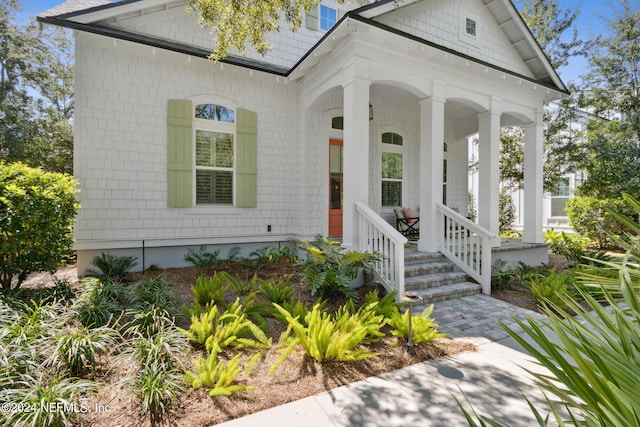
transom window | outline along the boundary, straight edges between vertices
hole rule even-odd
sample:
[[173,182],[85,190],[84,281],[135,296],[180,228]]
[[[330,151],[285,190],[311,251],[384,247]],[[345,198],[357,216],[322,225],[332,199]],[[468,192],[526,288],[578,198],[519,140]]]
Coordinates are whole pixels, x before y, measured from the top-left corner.
[[381,196],[382,206],[402,206],[403,168],[403,137],[396,133],[388,132],[382,134],[381,140],[382,144],[381,165]]
[[235,164],[235,115],[233,110],[221,105],[213,104],[200,104],[195,107],[194,131],[195,143],[195,172],[196,204],[212,204],[233,205],[233,192]]
[[320,5],[320,29],[326,31],[332,28],[336,24],[337,20],[337,10],[323,5]]

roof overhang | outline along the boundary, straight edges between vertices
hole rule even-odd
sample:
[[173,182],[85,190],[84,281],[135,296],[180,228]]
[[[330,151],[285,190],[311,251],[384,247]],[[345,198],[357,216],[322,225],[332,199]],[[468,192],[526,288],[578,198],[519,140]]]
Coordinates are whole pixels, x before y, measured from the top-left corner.
[[[300,78],[311,68],[318,58],[334,48],[344,36],[350,32],[351,23],[373,27],[411,41],[482,66],[547,88],[567,96],[569,92],[510,0],[481,0],[533,73],[533,78],[500,67],[377,22],[375,18],[401,7],[395,0],[380,0],[348,12],[291,68],[282,67],[268,63],[236,56],[229,56],[219,62],[231,64],[284,77]],[[39,22],[147,45],[158,48],[203,58],[208,58],[212,52],[205,49],[190,45],[109,26],[107,22],[133,16],[140,16],[162,10],[178,7],[186,7],[183,0],[124,0],[114,3],[104,3],[105,0],[72,0],[50,11],[67,10],[63,7],[69,3],[101,3],[94,6],[79,10],[71,10],[58,14],[50,14],[46,12],[37,17]],[[405,0],[400,4],[404,7],[423,0]]]

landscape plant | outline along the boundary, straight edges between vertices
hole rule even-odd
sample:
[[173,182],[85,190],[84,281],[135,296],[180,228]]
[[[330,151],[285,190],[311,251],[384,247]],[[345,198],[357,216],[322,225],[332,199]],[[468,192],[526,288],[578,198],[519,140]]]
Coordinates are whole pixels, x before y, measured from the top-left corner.
[[21,163],[7,164],[0,161],[0,228],[0,284],[3,289],[19,288],[30,273],[42,271],[53,273],[72,253],[73,244],[72,233],[73,222],[79,206],[76,198],[77,182],[72,176],[59,173],[47,172],[27,166]]
[[219,251],[209,252],[207,249],[206,245],[201,245],[198,250],[188,249],[187,253],[184,257],[184,261],[194,266],[198,271],[199,275],[205,276],[211,273],[214,268],[220,264],[219,255]]
[[[601,303],[581,288],[577,290],[583,303],[569,296],[560,297],[566,309],[549,301],[542,304],[546,320],[541,321],[528,316],[525,320],[513,318],[524,334],[502,325],[512,338],[537,360],[538,364],[547,369],[549,373],[530,372],[541,387],[555,397],[547,397],[555,422],[561,425],[573,424],[591,426],[640,426],[640,394],[636,391],[640,380],[640,328],[640,264],[636,261],[640,253],[640,225],[631,217],[610,210],[610,213],[630,229],[625,238],[611,237],[628,252],[623,260],[601,262],[608,269],[615,268],[618,273],[617,278],[608,278],[602,283],[590,281],[588,277],[583,278],[587,285],[599,288],[606,304]],[[482,415],[473,417],[464,409],[469,425],[504,425]],[[623,195],[626,201],[635,213],[640,213],[640,202],[629,195]],[[540,425],[547,425],[548,420],[542,418],[538,409],[532,408]],[[566,411],[570,420],[559,414]]]
[[446,334],[439,333],[437,329],[438,324],[431,317],[434,307],[433,304],[420,313],[413,315],[408,309],[402,313],[397,309],[392,311],[391,315],[386,321],[392,329],[391,334],[399,338],[408,340],[409,336],[409,318],[411,314],[411,340],[413,344],[418,344],[432,341],[438,338],[444,338]]
[[119,256],[104,252],[92,258],[91,264],[97,269],[91,269],[87,270],[87,275],[96,277],[103,280],[121,282],[125,281],[129,273],[137,264],[137,257],[133,256]]
[[279,313],[287,320],[288,326],[281,338],[282,353],[279,359],[275,362],[270,371],[273,372],[299,344],[308,356],[320,362],[331,360],[346,361],[353,361],[362,360],[376,355],[376,353],[369,351],[365,342],[372,337],[372,332],[378,332],[384,323],[382,316],[373,314],[366,310],[353,313],[349,310],[339,310],[335,317],[321,309],[321,304],[316,304],[306,314],[304,320],[292,317],[290,313],[278,305],[274,304]]
[[381,254],[346,250],[341,243],[330,238],[317,235],[313,241],[298,242],[308,252],[308,259],[298,261],[303,273],[302,279],[310,288],[312,295],[322,298],[345,296],[351,299],[358,299],[358,292],[350,287],[350,283],[355,279],[360,271],[373,271],[375,262],[381,259]]
[[100,361],[100,357],[106,355],[110,350],[114,349],[118,341],[117,333],[112,329],[108,327],[90,328],[82,326],[66,330],[53,337],[53,353],[49,359],[45,362],[45,366],[55,370],[65,367],[72,377],[84,377],[87,371],[91,372],[93,379]]
[[286,302],[291,300],[294,297],[295,291],[294,287],[290,285],[288,280],[280,281],[271,279],[263,281],[258,290],[269,302],[276,303],[281,305]]
[[[193,371],[186,370],[185,375],[185,379],[193,388],[198,389],[203,387],[209,389],[209,395],[213,397],[222,395],[227,396],[233,393],[253,389],[253,387],[235,383],[238,375],[242,373],[242,368],[240,364],[241,353],[236,355],[226,363],[218,358],[218,354],[214,352],[210,352],[207,357],[200,357],[193,362]],[[256,360],[262,355],[258,353],[247,363],[249,371],[254,364]],[[249,373],[244,376],[248,377]]]
[[534,297],[539,304],[551,303],[555,306],[561,307],[565,306],[564,300],[568,293],[569,287],[572,286],[575,279],[571,272],[566,271],[561,273],[554,273],[529,281],[531,292]]

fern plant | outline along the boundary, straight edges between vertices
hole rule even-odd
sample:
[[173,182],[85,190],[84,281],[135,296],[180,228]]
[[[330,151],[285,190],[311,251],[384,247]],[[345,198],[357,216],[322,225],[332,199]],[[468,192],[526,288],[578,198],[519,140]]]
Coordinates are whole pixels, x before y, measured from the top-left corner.
[[360,270],[372,271],[376,261],[381,259],[380,254],[345,250],[341,243],[317,234],[314,241],[299,242],[309,254],[308,260],[298,261],[303,271],[302,281],[310,286],[311,294],[322,298],[343,295],[354,300],[358,298],[357,292],[350,287],[350,282],[355,279]]
[[558,274],[553,274],[538,280],[532,280],[530,286],[532,294],[539,304],[549,302],[560,307],[565,307],[564,300],[567,295],[568,287],[573,281],[573,275],[570,273],[565,272]]
[[226,272],[221,274],[223,274],[224,278],[232,289],[238,294],[242,295],[246,295],[250,293],[258,287],[261,280],[255,273],[250,280],[244,280],[237,276],[232,276]]
[[220,313],[216,305],[211,306],[208,311],[203,313],[198,317],[192,317],[189,330],[179,329],[189,340],[203,346],[210,352],[220,353],[224,347],[231,346],[237,348],[249,347],[258,348],[269,348],[271,344],[271,339],[267,337],[263,330],[247,318],[238,298],[224,313]]
[[225,272],[216,272],[213,276],[209,278],[202,276],[196,277],[196,283],[190,288],[196,302],[202,306],[209,304],[224,304],[224,296],[229,288],[228,279],[230,276]]
[[[373,357],[376,353],[367,351],[364,344],[372,328],[372,318],[367,316],[354,315],[345,309],[337,320],[321,309],[319,304],[314,305],[312,309],[308,311],[303,322],[293,316],[279,305],[273,304],[288,323],[288,328],[283,334],[281,341],[285,347],[280,357],[271,368],[271,373],[292,353],[296,346],[300,345],[307,355],[320,362],[331,360],[348,361],[355,361]],[[381,321],[378,325],[378,330],[382,325]],[[292,332],[293,336],[289,337]]]
[[[238,376],[242,371],[240,364],[240,354],[233,357],[230,361],[225,364],[218,359],[217,354],[212,352],[206,358],[201,357],[193,362],[193,371],[185,371],[185,380],[193,387],[197,389],[204,387],[209,389],[209,395],[213,397],[222,395],[227,396],[233,393],[242,391],[251,390],[253,387],[240,384],[233,384]],[[262,354],[257,352],[247,364],[252,367]]]
[[280,304],[281,305],[290,300],[294,297],[295,291],[294,287],[289,284],[288,281],[282,282],[274,280],[265,280],[261,285],[258,290],[263,295],[272,303]]
[[[433,310],[433,304],[420,313],[421,314],[411,315],[412,337],[413,344],[418,344],[431,341],[435,339],[444,337],[447,335],[437,332],[437,325],[431,317]],[[408,310],[401,314],[399,310],[395,310],[391,316],[386,320],[392,329],[391,334],[400,338],[408,339],[409,335],[409,319],[410,313]]]
[[219,251],[209,252],[207,249],[206,245],[201,245],[197,251],[188,248],[187,254],[184,257],[184,261],[194,266],[198,271],[199,275],[205,275],[210,274],[214,267],[220,263],[219,258]]

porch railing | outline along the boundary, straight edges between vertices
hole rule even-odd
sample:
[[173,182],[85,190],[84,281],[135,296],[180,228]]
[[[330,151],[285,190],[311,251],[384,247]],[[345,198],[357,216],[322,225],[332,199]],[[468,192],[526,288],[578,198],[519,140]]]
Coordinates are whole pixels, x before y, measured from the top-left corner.
[[492,233],[442,204],[438,204],[437,208],[439,224],[444,224],[444,237],[439,250],[448,258],[469,275],[481,284],[483,293],[489,295],[491,291],[491,242],[495,237]]
[[386,221],[364,203],[355,201],[356,211],[356,227],[358,227],[358,251],[376,252],[382,255],[382,259],[376,262],[374,269],[376,274],[382,282],[383,286],[390,292],[397,291],[397,300],[404,292],[404,246],[407,242],[407,238],[402,235]]

